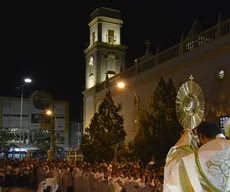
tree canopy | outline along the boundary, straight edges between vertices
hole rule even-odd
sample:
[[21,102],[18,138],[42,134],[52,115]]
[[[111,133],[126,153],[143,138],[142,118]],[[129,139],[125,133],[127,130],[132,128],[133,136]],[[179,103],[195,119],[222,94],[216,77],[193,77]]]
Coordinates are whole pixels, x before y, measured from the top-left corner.
[[89,125],[86,129],[82,139],[81,150],[83,154],[88,161],[105,161],[103,160],[111,161],[114,155],[116,149],[123,146],[126,135],[123,124],[124,122],[123,116],[120,115],[121,107],[120,105],[115,105],[110,91],[107,91],[105,97],[100,105],[99,104],[98,110],[94,115]]
[[163,77],[161,77],[157,87],[150,99],[149,109],[143,111],[140,117],[140,128],[138,133],[134,139],[133,149],[134,149],[136,154],[142,162],[146,164],[151,160],[152,156],[155,156],[159,160],[164,160],[169,149],[175,144],[179,137],[183,127],[179,123],[176,114],[175,104],[177,92],[173,82],[171,78],[166,83]]

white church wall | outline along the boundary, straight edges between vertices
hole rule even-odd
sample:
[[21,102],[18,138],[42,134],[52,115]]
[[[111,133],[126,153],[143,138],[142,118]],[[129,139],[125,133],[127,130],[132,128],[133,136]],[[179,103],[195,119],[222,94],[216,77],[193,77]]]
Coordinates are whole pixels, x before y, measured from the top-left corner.
[[[127,141],[131,140],[135,136],[136,132],[136,126],[135,124],[136,114],[133,91],[139,96],[140,106],[140,114],[143,109],[148,109],[149,105],[150,98],[155,90],[159,82],[160,76],[163,76],[166,82],[171,77],[177,89],[181,86],[181,84],[188,80],[190,75],[193,75],[194,81],[200,85],[204,93],[205,98],[212,94],[213,88],[218,80],[217,74],[220,69],[225,69],[225,77],[224,81],[230,82],[230,63],[230,54],[224,52],[223,51],[221,55],[217,55],[221,48],[213,52],[212,52],[207,55],[203,55],[195,57],[192,59],[177,66],[172,66],[170,62],[162,64],[142,73],[138,74],[138,76],[127,79],[122,79],[129,87],[128,89],[120,90],[114,85],[110,88],[114,99],[115,103],[122,103],[122,109],[121,113],[124,117],[124,123],[125,129],[128,134]],[[105,90],[104,90],[97,93],[96,101],[97,105],[97,108],[105,96]]]
[[[98,24],[93,25],[90,29],[90,45],[91,45],[95,42],[99,41],[98,40]],[[95,31],[95,38],[93,43],[93,35],[93,34]]]
[[85,116],[85,120],[84,125],[85,123],[85,128],[88,127],[95,112],[95,108],[94,105],[95,107],[94,95],[89,95],[85,97],[85,112],[84,110]]

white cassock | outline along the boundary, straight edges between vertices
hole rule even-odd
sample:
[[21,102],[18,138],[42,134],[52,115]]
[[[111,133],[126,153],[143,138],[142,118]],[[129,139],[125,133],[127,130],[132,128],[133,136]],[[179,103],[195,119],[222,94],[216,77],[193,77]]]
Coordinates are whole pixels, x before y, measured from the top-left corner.
[[89,188],[90,192],[95,192],[97,189],[97,181],[95,179],[95,173],[91,172],[90,172],[89,177],[89,183],[90,187]]
[[95,174],[95,178],[97,183],[97,190],[98,192],[102,192],[101,187],[102,189],[102,183],[104,180],[104,173],[102,172],[98,172]]
[[57,169],[55,168],[56,169],[52,170],[52,177],[55,177],[56,183],[60,186],[61,185],[60,176],[60,175]]
[[78,169],[77,173],[74,175],[74,192],[84,191],[84,188],[82,176],[83,172],[82,170]]
[[167,156],[165,168],[164,173],[164,192],[186,192],[184,191],[193,192],[229,192],[230,190],[230,141],[226,140],[224,136],[220,134],[216,139],[209,142],[205,144],[198,149],[193,141],[189,132],[185,132],[184,134],[178,142],[169,152]]
[[139,191],[143,192],[146,187],[146,183],[145,180],[140,179],[138,183],[139,189]]
[[120,178],[118,177],[111,177],[113,178],[109,179],[109,192],[121,192],[122,188],[119,183],[120,182],[118,182]]

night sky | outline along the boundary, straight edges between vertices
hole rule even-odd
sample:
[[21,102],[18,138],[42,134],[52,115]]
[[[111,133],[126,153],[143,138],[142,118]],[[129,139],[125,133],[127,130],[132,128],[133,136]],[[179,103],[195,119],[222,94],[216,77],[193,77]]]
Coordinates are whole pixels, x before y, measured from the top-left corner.
[[1,32],[1,83],[0,96],[9,96],[20,97],[20,92],[15,88],[22,84],[23,78],[28,76],[33,79],[33,83],[24,89],[26,98],[35,90],[40,89],[48,91],[53,95],[54,99],[61,100],[68,100],[70,105],[70,116],[71,120],[80,120],[82,112],[83,98],[81,93],[84,89],[85,60],[84,51],[89,41],[89,31],[88,24],[90,20],[90,14],[97,8],[102,6],[120,10],[124,22],[122,30],[122,43],[128,45],[128,59],[132,61],[135,58],[144,54],[146,47],[144,42],[148,39],[152,42],[151,49],[154,54],[158,45],[162,51],[163,50],[178,43],[182,32],[186,35],[194,20],[199,19],[205,28],[215,25],[218,17],[218,12],[221,12],[223,20],[229,18],[230,14],[228,1],[218,1],[220,5],[215,5],[216,1],[200,1],[192,0],[182,1],[178,0],[158,1],[127,1],[97,1],[70,1],[59,1],[62,3],[41,3],[38,1],[32,3],[18,4],[11,3],[7,5],[2,5]]

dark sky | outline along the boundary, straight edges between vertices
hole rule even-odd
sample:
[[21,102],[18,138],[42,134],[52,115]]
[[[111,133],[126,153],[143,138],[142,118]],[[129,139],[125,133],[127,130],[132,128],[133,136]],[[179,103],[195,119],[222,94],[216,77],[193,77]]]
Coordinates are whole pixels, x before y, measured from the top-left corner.
[[121,10],[122,18],[124,22],[122,30],[122,42],[130,47],[127,50],[129,58],[133,58],[144,55],[145,49],[145,40],[150,39],[152,42],[151,48],[154,53],[158,44],[162,50],[178,43],[182,32],[187,33],[192,24],[195,19],[200,19],[205,28],[215,25],[217,20],[218,12],[221,12],[223,19],[230,18],[229,5],[227,1],[218,1],[219,5],[214,5],[217,1],[204,1],[189,0],[183,1],[179,0],[175,1],[171,0],[149,1],[144,0],[140,1],[107,1],[98,0],[94,1],[59,1],[52,1],[56,3],[50,3],[38,1],[32,3],[28,3],[33,1],[23,1],[27,3],[16,3],[11,2],[7,5],[2,5],[1,32],[1,87],[0,96],[20,96],[20,92],[14,88],[21,84],[24,77],[28,76],[33,79],[33,84],[27,86],[24,90],[27,97],[35,90],[40,89],[51,92],[54,98],[60,100],[68,100],[70,104],[71,119],[80,120],[83,100],[81,92],[84,90],[85,57],[83,52],[89,40],[89,33],[88,24],[90,20],[90,13],[99,7],[103,6]]

